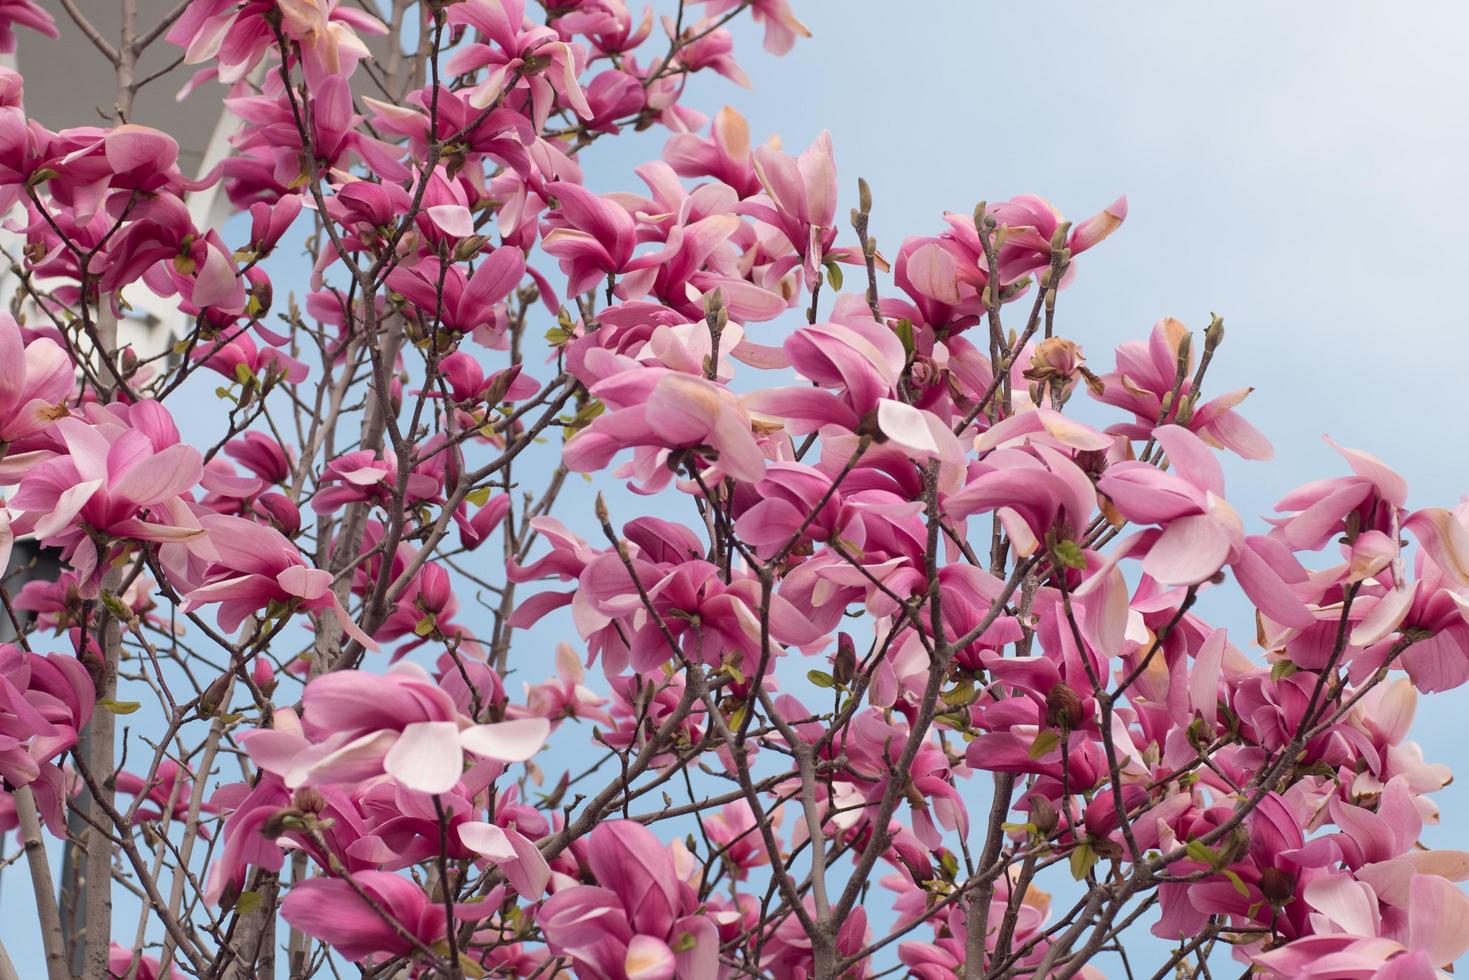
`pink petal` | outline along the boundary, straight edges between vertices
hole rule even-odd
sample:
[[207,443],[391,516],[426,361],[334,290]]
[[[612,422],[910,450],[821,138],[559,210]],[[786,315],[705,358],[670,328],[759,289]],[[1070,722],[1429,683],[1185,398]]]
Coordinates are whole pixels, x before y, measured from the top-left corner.
[[665,941],[652,936],[639,934],[633,937],[628,945],[623,967],[627,980],[672,980],[675,974],[676,963],[674,954]]
[[939,447],[933,436],[922,410],[910,405],[890,399],[880,399],[878,403],[878,427],[888,440],[918,458],[931,458],[939,455]]
[[551,873],[547,862],[533,842],[512,828],[506,829],[484,822],[469,822],[459,826],[460,839],[464,846],[481,854],[500,867],[509,882],[522,897],[534,901],[544,895]]
[[550,731],[550,722],[543,718],[523,718],[509,721],[472,726],[460,732],[460,744],[467,750],[477,755],[503,762],[522,762],[531,758],[543,747]]
[[1410,887],[1410,906],[1409,921],[1410,943],[1413,948],[1423,952],[1434,965],[1444,967],[1451,965],[1469,949],[1469,897],[1447,880],[1431,875],[1418,875]]
[[459,741],[459,730],[456,722],[418,722],[406,726],[384,760],[383,769],[401,785],[419,792],[435,794],[450,792],[463,774],[463,757]]

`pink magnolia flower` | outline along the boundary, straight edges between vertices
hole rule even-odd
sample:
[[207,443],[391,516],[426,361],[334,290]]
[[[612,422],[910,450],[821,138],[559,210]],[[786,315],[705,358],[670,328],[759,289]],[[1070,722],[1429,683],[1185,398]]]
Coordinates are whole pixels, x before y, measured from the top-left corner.
[[[796,18],[788,0],[753,0],[752,12],[755,22],[764,24],[764,48],[774,55],[786,55],[793,47],[797,37],[811,37],[811,31]],[[740,0],[704,0],[707,16],[716,17],[738,6]]]
[[252,0],[243,4],[235,0],[203,0],[190,4],[166,35],[168,41],[185,49],[184,62],[193,65],[217,60],[220,81],[230,85],[242,79],[276,44],[270,18],[278,18],[281,31],[300,48],[307,83],[314,88],[330,77],[350,75],[358,62],[370,54],[356,32],[384,35],[388,27],[372,15],[336,0]]
[[90,719],[96,698],[88,672],[77,658],[56,652],[45,656],[26,652],[9,643],[0,644],[0,774],[11,788],[30,784],[54,768],[51,761],[72,747]]
[[575,184],[559,182],[548,187],[548,192],[555,197],[557,206],[551,211],[542,227],[542,249],[559,260],[561,269],[568,276],[567,293],[574,295],[593,287],[600,281],[621,273],[631,258],[636,242],[634,220],[621,206]]
[[52,16],[40,7],[32,0],[0,0],[0,55],[16,51],[16,40],[13,29],[15,25],[23,26],[51,38],[58,38],[59,34]]
[[[703,818],[703,826],[710,839],[720,850],[720,859],[737,881],[746,880],[751,869],[769,864],[769,856],[758,828],[754,813],[747,800],[739,800],[724,807],[718,812]],[[772,829],[778,830],[781,822],[782,811],[777,808],[771,819]]]
[[1145,553],[1142,570],[1163,584],[1192,585],[1206,581],[1226,565],[1232,567],[1243,591],[1271,618],[1285,625],[1308,626],[1316,621],[1266,557],[1261,539],[1246,539],[1240,517],[1224,499],[1223,470],[1204,441],[1192,432],[1172,424],[1155,429],[1154,435],[1169,457],[1169,472],[1142,462],[1121,462],[1108,467],[1097,484],[1126,519],[1139,523],[1162,525],[1163,532],[1144,532],[1129,545]]
[[[161,962],[157,958],[145,955],[114,942],[109,946],[108,969],[111,974],[118,977],[131,976],[139,980],[183,980],[183,975],[171,965],[166,974],[162,969]],[[137,961],[137,969],[130,973],[135,957]]]
[[690,73],[708,69],[745,88],[751,87],[750,78],[737,62],[733,54],[734,44],[733,36],[728,30],[717,26],[715,19],[707,17],[683,27],[682,33],[675,37],[677,26],[673,18],[666,15],[661,20],[670,40],[680,42],[672,62]]
[[753,197],[761,188],[760,179],[754,167],[747,120],[732,108],[727,106],[714,115],[708,137],[699,137],[691,133],[677,133],[668,140],[663,152],[664,159],[680,177],[712,177],[734,189],[741,198]]
[[127,409],[126,417],[101,408],[92,413],[93,424],[75,416],[58,420],[54,430],[66,453],[44,461],[27,472],[9,503],[11,508],[26,512],[19,526],[44,543],[61,548],[64,557],[76,571],[84,598],[98,595],[102,567],[130,541],[177,543],[194,541],[204,534],[182,497],[201,479],[202,454],[181,442],[168,412],[155,402],[142,402]]
[[437,324],[456,332],[468,334],[497,320],[496,309],[517,287],[526,271],[524,255],[515,247],[500,247],[482,259],[470,275],[466,275],[461,264],[442,265],[437,258],[427,257],[411,266],[399,265],[388,275],[387,284],[413,304],[404,310],[418,320],[427,335]]
[[674,854],[645,828],[633,821],[617,820],[600,823],[586,839],[586,862],[598,885],[576,885],[559,890],[541,906],[536,918],[554,955],[568,956],[580,976],[602,980],[672,980],[675,976],[692,980],[714,980],[719,974],[717,933],[711,918],[697,912],[698,900],[693,890],[678,874]]
[[556,652],[557,678],[534,686],[526,685],[526,701],[525,710],[527,714],[548,719],[554,728],[567,718],[585,718],[605,725],[610,724],[610,718],[598,708],[608,702],[585,686],[585,670],[580,658],[568,644],[559,643]]
[[1353,980],[1376,978],[1430,978],[1444,975],[1436,971],[1449,967],[1469,949],[1469,897],[1442,876],[1412,873],[1410,867],[1398,887],[1406,903],[1406,928],[1390,930],[1380,915],[1377,892],[1370,884],[1341,874],[1314,879],[1301,896],[1319,922],[1318,933],[1256,955],[1250,959],[1274,977]]
[[371,651],[378,645],[358,627],[334,595],[330,573],[307,564],[297,547],[276,530],[239,517],[213,515],[200,518],[214,552],[197,585],[187,592],[179,609],[184,612],[215,603],[220,605],[217,616],[220,627],[230,633],[237,630],[246,617],[270,610],[273,604],[292,605],[305,611],[330,610],[347,634]]
[[[798,978],[802,980],[816,975],[811,941],[796,916],[787,916],[767,935],[760,962],[761,969],[771,976]],[[871,939],[865,907],[858,905],[841,924],[834,944],[840,956],[855,956]],[[854,964],[849,975],[855,978],[866,978],[872,973],[870,958]],[[804,900],[809,909],[814,910],[814,901],[809,896]]]
[[[1159,319],[1147,341],[1129,341],[1116,348],[1116,371],[1101,376],[1101,391],[1092,390],[1093,398],[1132,412],[1136,422],[1115,424],[1107,430],[1136,439],[1148,438],[1161,416],[1168,422],[1184,426],[1213,447],[1231,450],[1246,459],[1268,460],[1274,452],[1267,438],[1233,409],[1247,397],[1252,389],[1246,388],[1230,392],[1199,405],[1190,401],[1188,417],[1180,419],[1180,402],[1198,397],[1192,390],[1195,354],[1191,346],[1184,364],[1184,380],[1176,396],[1172,394],[1178,374],[1180,345],[1189,332],[1187,327],[1173,318]],[[1164,398],[1172,399],[1167,416],[1163,412]]]
[[[352,155],[387,180],[405,180],[411,173],[399,159],[399,150],[361,131],[362,117],[354,112],[350,84],[342,75],[330,74],[312,88],[311,145],[316,154],[318,172],[324,174],[338,167],[345,169]],[[233,139],[235,148],[242,154],[255,157],[262,165],[270,167],[270,177],[280,189],[296,188],[308,176],[301,137],[289,99],[283,93],[232,97],[225,100],[228,109],[247,123]],[[227,176],[238,173],[237,162],[223,168]]]
[[272,205],[260,201],[250,206],[252,223],[248,248],[258,260],[270,254],[300,213],[303,205],[303,195],[288,195]]
[[0,458],[4,446],[37,432],[49,425],[64,411],[64,404],[75,386],[75,369],[67,353],[49,337],[39,337],[26,341],[19,326],[9,313],[0,313]]
[[309,371],[307,365],[275,348],[259,346],[249,334],[242,331],[213,340],[201,339],[192,352],[191,359],[204,365],[235,382],[244,383],[283,380],[291,384],[299,384],[307,378]]
[[[389,872],[365,870],[351,874],[350,879],[317,877],[295,884],[281,905],[281,914],[290,925],[336,949],[344,957],[355,962],[417,954],[420,946],[431,948],[445,935],[446,917],[442,903],[432,900],[413,880]],[[368,901],[357,889],[372,897]]]
[[779,229],[803,260],[806,285],[810,287],[836,236],[835,217],[837,198],[837,176],[829,132],[824,132],[794,160],[767,145],[754,149],[754,167],[765,192],[765,198],[753,198],[741,204],[737,210]]
[[[330,462],[322,476],[320,488],[312,499],[312,507],[318,514],[332,514],[345,504],[362,501],[372,502],[388,506],[393,500],[399,474],[399,459],[392,449],[384,449],[380,455],[364,449],[343,454]],[[437,499],[442,489],[443,453],[409,470],[402,492],[405,502],[414,504]]]
[[227,443],[223,452],[268,484],[284,484],[289,478],[295,455],[264,433],[255,431],[248,431]]
[[[466,74],[488,66],[489,71],[470,96],[470,104],[481,109],[493,104],[513,81],[513,89],[528,92],[532,119],[537,131],[543,131],[555,100],[584,119],[592,115],[576,77],[586,57],[584,48],[564,42],[553,28],[532,25],[526,18],[524,0],[468,0],[449,10],[448,23],[473,27],[491,43],[472,43],[462,46],[450,59],[445,70],[451,75]],[[528,71],[529,63],[540,65],[539,70]]]
[[611,409],[567,441],[562,455],[566,465],[574,472],[591,472],[605,467],[618,452],[626,448],[649,447],[664,450],[705,448],[719,472],[752,483],[764,473],[765,458],[753,433],[749,416],[729,389],[698,377],[661,369],[643,369],[624,372],[594,385],[591,392]]
[[551,728],[543,718],[524,718],[499,723],[473,724],[459,712],[451,699],[419,666],[404,661],[380,676],[354,671],[322,675],[306,686],[300,720],[288,711],[277,711],[273,729],[258,729],[242,737],[257,766],[281,776],[288,788],[330,783],[354,783],[386,773],[404,787],[421,793],[438,794],[449,792],[464,774],[464,755],[466,751],[499,764],[526,761],[540,750]]
[[[182,821],[188,818],[194,786],[193,773],[170,758],[159,764],[155,777],[150,781],[127,771],[119,771],[114,778],[117,791],[136,796],[142,796],[151,806],[140,807],[135,815],[137,820],[152,821],[165,819]],[[206,800],[200,807],[202,813],[215,813],[218,808]],[[200,833],[208,840],[208,828],[201,828]]]
[[572,35],[579,34],[587,38],[598,52],[604,54],[620,54],[634,49],[649,37],[652,27],[652,10],[650,6],[644,8],[642,18],[635,28],[631,10],[623,0],[590,0],[556,18],[554,25],[568,41]]
[[[894,262],[894,283],[910,298],[911,303],[889,298],[882,301],[882,311],[886,316],[907,317],[915,323],[956,331],[977,322],[984,310],[983,293],[989,282],[989,264],[971,215],[945,213],[950,229],[938,236],[905,238]],[[1031,194],[989,206],[987,214],[995,219],[997,228],[1006,228],[1004,240],[997,249],[997,270],[1001,287],[1012,286],[1050,264],[1051,241],[1063,218],[1048,202]],[[1073,228],[1065,244],[1075,255],[1101,242],[1125,220],[1127,208],[1125,196]],[[1072,264],[1059,285],[1064,286],[1076,272]],[[1015,292],[1007,298],[1016,299],[1022,292]]]

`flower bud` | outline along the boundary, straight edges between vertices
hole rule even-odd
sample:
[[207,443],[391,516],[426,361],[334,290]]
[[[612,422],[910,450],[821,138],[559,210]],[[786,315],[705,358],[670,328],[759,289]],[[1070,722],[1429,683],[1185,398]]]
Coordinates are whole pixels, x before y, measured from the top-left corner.
[[854,643],[850,635],[845,632],[840,632],[838,639],[838,649],[833,661],[833,678],[838,685],[845,686],[851,682],[855,674],[857,660]]
[[251,678],[256,687],[268,698],[273,692],[277,683],[273,666],[268,659],[263,656],[258,656],[253,664]]
[[1278,868],[1272,867],[1266,867],[1261,873],[1259,885],[1261,892],[1270,904],[1277,907],[1284,905],[1294,897],[1296,882],[1291,874]]
[[864,214],[869,214],[872,209],[872,200],[870,188],[864,178],[858,177],[859,203],[859,211]]
[[1050,337],[1037,344],[1031,358],[1030,367],[1024,371],[1024,377],[1029,380],[1041,382],[1055,380],[1070,381],[1081,369],[1085,359],[1080,347],[1072,341],[1062,337]]
[[1030,811],[1030,821],[1039,837],[1048,837],[1054,832],[1059,824],[1059,813],[1049,798],[1037,793],[1029,797]]
[[1084,721],[1083,703],[1077,692],[1066,683],[1062,682],[1053,686],[1046,696],[1046,719],[1049,726],[1068,731],[1078,728]]
[[1184,333],[1179,339],[1176,353],[1177,371],[1180,376],[1187,374],[1191,356],[1191,346],[1192,334]]
[[198,712],[200,717],[214,717],[224,705],[233,677],[233,671],[226,671],[217,678],[208,686],[200,697],[198,704]]
[[473,258],[482,251],[487,242],[486,237],[481,235],[471,235],[457,241],[453,251],[453,260],[457,262],[467,261]]
[[321,792],[313,787],[307,786],[296,790],[293,797],[293,806],[304,813],[318,813],[326,809],[327,803]]
[[1213,351],[1222,342],[1224,335],[1223,319],[1217,315],[1212,315],[1211,322],[1205,331],[1205,343],[1206,351]]

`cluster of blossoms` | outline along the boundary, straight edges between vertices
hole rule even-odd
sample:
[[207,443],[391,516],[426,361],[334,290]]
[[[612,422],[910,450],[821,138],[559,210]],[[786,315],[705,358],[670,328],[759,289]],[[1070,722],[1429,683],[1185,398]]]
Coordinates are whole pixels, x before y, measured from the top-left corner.
[[[177,47],[195,100],[219,93],[239,128],[219,165],[190,178],[170,135],[130,121],[52,131],[26,113],[22,76],[0,68],[0,206],[20,289],[0,328],[0,587],[15,642],[0,645],[0,826],[37,844],[43,823],[85,868],[84,924],[56,901],[43,849],[28,847],[49,976],[271,976],[282,948],[295,978],[356,963],[370,976],[863,977],[897,964],[919,978],[1095,976],[1131,926],[1151,930],[1164,970],[1231,956],[1264,977],[1433,978],[1469,949],[1469,854],[1420,844],[1450,774],[1407,739],[1417,697],[1469,682],[1469,507],[1411,509],[1404,479],[1369,454],[1343,449],[1343,473],[1291,491],[1255,535],[1226,500],[1221,454],[1267,460],[1271,444],[1236,411],[1248,391],[1204,393],[1224,332],[1164,319],[1099,374],[1054,316],[1081,256],[1124,223],[1125,199],[1073,224],[1038,196],[979,206],[883,255],[869,229],[874,202],[865,182],[845,220],[830,135],[793,155],[727,108],[709,117],[683,102],[698,74],[745,83],[728,25],[747,15],[777,55],[808,33],[784,0],[701,0],[659,20],[615,0],[562,0],[532,14],[521,0],[393,0],[379,17],[337,0],[196,0],[111,52],[120,63],[155,41]],[[664,128],[662,156],[635,169],[640,187],[597,194],[583,178],[605,138]],[[127,289],[175,302],[184,324],[169,353],[118,345]],[[596,476],[634,516],[615,522],[609,504],[555,509],[572,474]],[[1194,609],[1202,593],[1233,586],[1255,615],[1230,633]],[[11,24],[55,35],[57,25],[30,0],[0,0],[0,52],[14,48]],[[134,943],[111,913],[112,878],[145,897]],[[217,187],[241,220],[201,229],[189,203]],[[119,69],[124,107],[143,83]],[[1041,886],[1082,895],[1068,912]],[[217,397],[223,414],[179,407]]]

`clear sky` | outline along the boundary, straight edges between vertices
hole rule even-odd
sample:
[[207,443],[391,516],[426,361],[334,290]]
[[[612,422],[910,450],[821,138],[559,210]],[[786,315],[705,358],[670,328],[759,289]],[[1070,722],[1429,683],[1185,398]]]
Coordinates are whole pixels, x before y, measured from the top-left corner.
[[[1061,298],[1058,332],[1081,343],[1100,371],[1121,340],[1144,336],[1158,316],[1171,315],[1202,329],[1212,309],[1225,317],[1228,338],[1209,374],[1211,391],[1255,385],[1242,411],[1276,443],[1272,464],[1227,462],[1230,497],[1248,521],[1302,481],[1345,471],[1321,434],[1380,456],[1409,478],[1413,506],[1452,505],[1469,485],[1464,416],[1469,330],[1457,290],[1464,278],[1456,237],[1469,203],[1466,181],[1469,6],[1455,3],[1279,2],[1240,0],[1226,5],[1166,2],[1003,4],[966,0],[792,0],[814,35],[781,60],[759,51],[758,34],[742,28],[738,52],[755,85],[751,91],[699,78],[691,103],[712,111],[727,102],[745,114],[757,139],[776,131],[794,151],[831,129],[847,209],[859,174],[873,185],[878,245],[891,256],[904,235],[938,232],[942,213],[1027,192],[1041,194],[1074,219],[1087,217],[1125,191],[1131,204],[1127,224],[1101,247],[1079,258],[1076,284]],[[1430,760],[1456,763],[1469,689],[1423,701],[1416,730]],[[586,180],[598,190],[637,188],[630,168],[658,152],[665,134],[654,131],[602,148]],[[3,881],[3,932],[23,971],[39,963],[23,869],[10,868]],[[1469,796],[1459,784],[1437,796],[1451,825],[1469,820]],[[1237,643],[1252,633],[1242,607],[1232,624]],[[116,934],[128,935],[135,920],[119,914]],[[1426,839],[1447,845],[1453,836],[1438,828]]]

